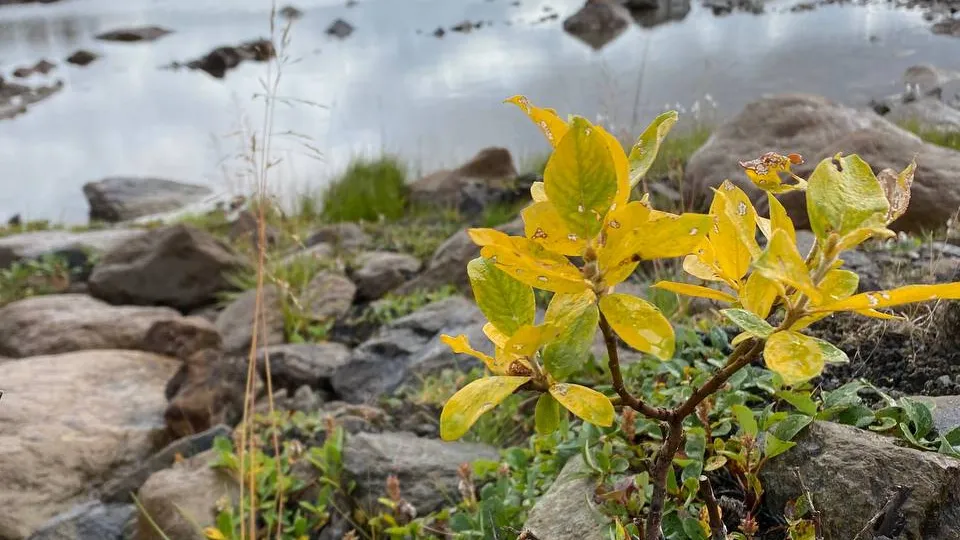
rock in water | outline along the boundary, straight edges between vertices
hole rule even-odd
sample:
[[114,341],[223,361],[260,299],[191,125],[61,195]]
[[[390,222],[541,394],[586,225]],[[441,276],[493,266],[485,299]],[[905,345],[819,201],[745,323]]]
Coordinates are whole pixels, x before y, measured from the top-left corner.
[[91,492],[112,479],[123,476],[152,454],[165,435],[162,417],[166,404],[163,387],[179,366],[177,361],[143,352],[110,350],[106,351],[87,351],[51,356],[39,356],[0,364],[0,375],[5,391],[0,407],[0,431],[3,435],[3,450],[0,454],[0,532],[4,539],[19,540],[26,538],[51,518],[86,500]]
[[770,461],[761,473],[767,504],[776,512],[782,510],[787,502],[800,496],[802,492],[795,470],[796,468],[821,514],[826,538],[852,539],[885,504],[899,485],[913,489],[902,509],[907,521],[902,538],[952,540],[960,529],[960,461],[937,453],[920,451],[895,444],[894,439],[854,427],[826,422],[815,422],[797,437],[795,447]]
[[327,34],[341,39],[348,37],[353,32],[354,28],[351,24],[341,19],[337,19],[330,25],[326,31]]
[[[761,99],[749,104],[733,119],[719,127],[689,161],[685,170],[686,200],[695,202],[698,210],[706,210],[712,197],[712,189],[728,178],[749,193],[761,215],[768,215],[768,206],[765,194],[753,185],[737,162],[756,158],[769,151],[801,154],[807,163],[794,169],[797,175],[806,178],[821,160],[834,156],[839,150],[846,154],[859,154],[877,173],[883,169],[903,170],[915,156],[918,164],[913,186],[910,206],[905,214],[891,225],[892,229],[910,232],[935,229],[944,225],[960,206],[960,152],[923,142],[917,137],[870,111],[849,108],[820,97],[801,94],[787,94]],[[792,192],[779,196],[798,228],[809,228],[803,192]]]
[[629,11],[614,0],[588,0],[584,6],[576,13],[564,21],[563,26],[565,31],[581,40],[597,51],[620,36],[627,28],[631,22]]
[[106,41],[129,42],[153,41],[173,32],[167,29],[155,26],[144,26],[142,27],[134,27],[114,30],[102,33],[96,36],[97,39]]
[[81,49],[76,51],[68,57],[66,59],[67,62],[75,65],[82,66],[88,65],[97,59],[99,55],[86,50]]
[[249,61],[264,62],[276,56],[276,51],[272,42],[265,39],[260,39],[233,46],[222,46],[213,50],[203,57],[188,62],[186,66],[191,69],[198,69],[206,72],[216,78],[223,78],[227,71],[236,67],[243,61]]
[[157,178],[125,177],[112,177],[85,184],[82,188],[90,206],[89,219],[110,222],[116,222],[132,220],[138,218],[177,210],[211,195],[211,190],[206,187]]

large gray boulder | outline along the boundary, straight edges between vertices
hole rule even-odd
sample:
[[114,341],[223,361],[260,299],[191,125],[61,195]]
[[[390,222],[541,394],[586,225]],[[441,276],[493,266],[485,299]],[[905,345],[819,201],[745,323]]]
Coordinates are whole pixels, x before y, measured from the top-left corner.
[[7,268],[14,262],[25,259],[34,259],[50,254],[64,255],[77,253],[98,255],[124,244],[144,234],[146,231],[139,229],[107,229],[81,232],[75,232],[56,230],[28,232],[0,238],[0,268]]
[[[858,154],[877,172],[886,168],[901,170],[915,157],[918,163],[909,210],[891,225],[893,229],[911,232],[942,227],[960,206],[960,152],[926,143],[871,111],[850,108],[816,96],[800,94],[785,94],[760,99],[749,104],[734,118],[720,126],[691,158],[685,170],[685,181],[689,200],[694,200],[699,210],[706,210],[712,197],[712,190],[727,178],[748,192],[763,216],[768,213],[767,198],[747,177],[738,162],[756,158],[769,151],[801,154],[806,160],[805,164],[794,169],[797,174],[805,179],[820,161],[837,153]],[[779,197],[798,227],[808,228],[804,193],[790,192]]]
[[206,187],[157,178],[111,177],[95,182],[88,183],[83,186],[83,192],[90,206],[89,219],[110,222],[116,222],[133,220],[137,218],[174,211],[211,195],[212,191]]
[[0,364],[0,377],[5,391],[0,407],[0,428],[4,450],[0,455],[0,539],[19,540],[26,538],[53,517],[88,499],[90,493],[114,478],[125,475],[152,454],[165,435],[162,416],[167,404],[163,389],[178,367],[178,361],[143,352],[100,350],[29,358]]
[[826,538],[852,539],[884,506],[899,485],[912,490],[902,509],[906,522],[902,537],[929,540],[954,540],[960,528],[960,461],[934,452],[925,452],[899,445],[894,439],[854,427],[826,422],[814,422],[796,439],[797,445],[787,452],[769,461],[761,473],[767,504],[775,511],[782,509],[786,503],[802,494],[798,472],[821,515]]
[[233,288],[228,278],[229,273],[243,267],[244,261],[231,248],[208,233],[193,227],[182,225],[174,225],[154,230],[106,253],[95,267],[89,281],[91,295],[113,304],[164,305],[186,311],[212,303],[217,300],[217,294]]
[[114,306],[88,296],[76,294],[65,294],[33,297],[11,303],[0,309],[0,354],[17,358],[95,349],[127,349],[146,350],[145,339],[151,326],[157,322],[180,318],[179,313],[172,309],[160,307]]

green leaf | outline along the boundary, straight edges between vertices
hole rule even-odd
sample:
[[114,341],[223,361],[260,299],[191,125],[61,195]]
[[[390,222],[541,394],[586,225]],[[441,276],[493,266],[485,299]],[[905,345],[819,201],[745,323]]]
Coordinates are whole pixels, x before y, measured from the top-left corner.
[[653,164],[658,153],[661,143],[678,119],[678,113],[674,111],[668,111],[660,115],[652,121],[640,136],[629,153],[630,175],[630,186],[634,187],[642,179]]
[[776,396],[792,405],[795,408],[802,413],[811,416],[816,416],[817,412],[817,405],[811,397],[810,392],[778,391]]
[[754,269],[768,279],[796,288],[816,303],[821,302],[822,294],[814,284],[810,276],[804,260],[799,253],[795,244],[791,242],[786,232],[782,230],[777,230],[760,256],[754,263]]
[[479,257],[468,262],[467,271],[477,304],[486,317],[495,327],[508,336],[513,335],[520,327],[533,324],[535,317],[535,296],[532,288],[514,279],[508,274],[496,267],[492,261]]
[[797,443],[790,441],[784,441],[769,433],[765,437],[764,454],[766,458],[770,459],[779,455],[794,447]]
[[833,232],[843,236],[857,229],[885,226],[889,205],[883,188],[868,164],[855,154],[842,157],[838,154],[832,158],[827,158],[821,161],[809,178],[806,195],[810,225],[817,238],[824,240]]
[[766,321],[762,319],[753,313],[744,309],[728,308],[719,311],[735,324],[745,331],[754,336],[760,338],[766,338],[774,332],[775,328]]
[[557,380],[564,380],[581,369],[586,361],[597,330],[599,315],[595,296],[591,290],[580,294],[557,294],[551,300],[545,316],[545,324],[563,330],[559,338],[547,344],[543,351],[542,356],[546,370]]
[[904,397],[900,399],[900,404],[913,428],[913,434],[918,439],[922,439],[932,431],[934,427],[934,422],[931,410],[928,404]]
[[537,402],[535,412],[535,427],[538,434],[547,435],[554,432],[558,427],[561,419],[559,403],[548,393],[542,393]]
[[955,446],[960,446],[960,427],[955,427],[942,436],[947,440],[950,445]]
[[824,393],[823,402],[823,408],[826,409],[856,405],[862,403],[862,398],[859,397],[858,392],[867,386],[861,381],[851,381],[833,391]]
[[449,441],[456,440],[463,436],[482,415],[493,408],[513,393],[518,388],[530,380],[530,377],[496,376],[483,378],[473,381],[462,388],[447,401],[441,413],[440,422],[441,439]]
[[597,426],[608,427],[613,424],[615,413],[614,407],[610,401],[604,394],[583,386],[564,383],[558,383],[550,387],[549,392],[564,407],[580,418]]
[[817,338],[811,338],[810,339],[814,340],[821,350],[823,354],[825,363],[837,365],[849,364],[850,360],[846,353],[827,341]]
[[737,404],[730,406],[742,431],[747,434],[755,437],[758,434],[759,430],[758,424],[752,410],[744,405]]
[[774,333],[768,338],[764,348],[764,357],[767,367],[781,376],[788,385],[796,384],[810,379],[820,374],[824,367],[824,354],[820,347],[812,338],[796,332],[788,331],[780,331]]
[[563,137],[548,161],[544,174],[545,191],[549,200],[567,224],[571,232],[581,238],[592,239],[599,233],[606,215],[617,194],[617,175],[612,156],[603,134],[582,117],[575,117],[568,132]]
[[664,361],[672,359],[675,348],[675,334],[671,325],[656,307],[642,299],[625,294],[616,293],[604,296],[599,303],[600,309],[615,332],[631,347],[637,350],[651,354]]
[[813,421],[812,416],[802,415],[791,415],[776,424],[769,432],[773,434],[779,439],[785,441],[790,441],[803,429]]

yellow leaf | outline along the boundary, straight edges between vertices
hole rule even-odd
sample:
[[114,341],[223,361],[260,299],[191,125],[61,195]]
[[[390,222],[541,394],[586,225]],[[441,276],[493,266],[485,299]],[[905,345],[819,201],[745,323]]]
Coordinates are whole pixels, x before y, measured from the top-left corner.
[[449,441],[458,439],[468,432],[471,426],[485,413],[492,409],[513,393],[521,386],[530,380],[530,377],[501,376],[483,378],[473,381],[462,388],[447,401],[441,413],[440,422],[441,439]]
[[764,237],[769,240],[772,233],[772,229],[771,220],[758,215],[756,218],[756,222],[757,226],[761,231]]
[[208,527],[203,530],[206,540],[227,540],[225,535],[218,529],[214,527]]
[[779,295],[781,290],[777,283],[768,279],[758,272],[752,272],[744,283],[739,292],[738,296],[741,305],[746,309],[762,318],[766,318],[769,314],[774,302]]
[[544,320],[544,324],[555,326],[563,327],[565,322],[577,317],[586,309],[596,302],[596,296],[594,292],[589,289],[578,294],[557,294],[553,296],[547,308]]
[[550,387],[549,392],[560,404],[585,421],[598,426],[607,427],[612,426],[615,415],[614,407],[608,398],[603,394],[589,388],[575,384],[559,383]]
[[841,238],[837,248],[839,252],[845,251],[853,248],[872,238],[893,238],[897,234],[888,229],[881,227],[875,227],[873,228],[862,228],[852,231]]
[[906,304],[936,300],[953,300],[960,299],[960,282],[929,285],[910,285],[890,290],[864,293],[855,295],[839,301],[825,304],[818,307],[814,311],[834,312],[839,311],[856,311],[889,307]]
[[655,306],[641,299],[625,294],[611,294],[601,298],[599,305],[602,312],[613,329],[630,347],[650,354],[664,360],[671,360],[675,349],[675,338],[674,331],[669,322]]
[[901,172],[898,174],[889,169],[885,169],[877,176],[880,182],[889,205],[889,209],[886,219],[888,225],[897,219],[905,213],[910,202],[911,190],[917,165],[915,160],[912,160],[910,164]]
[[630,184],[631,188],[637,184],[642,179],[653,164],[659,151],[661,143],[678,120],[678,113],[674,111],[668,111],[655,118],[645,129],[631,149],[629,154],[630,174]]
[[736,302],[736,298],[729,294],[722,291],[696,285],[666,281],[659,281],[653,285],[653,287],[669,291],[688,296],[701,297],[728,303],[732,303]]
[[787,233],[781,230],[777,230],[760,257],[755,264],[755,271],[760,273],[767,278],[793,287],[809,297],[816,303],[820,301],[821,294],[812,281],[805,263],[794,244],[790,241]]
[[777,230],[782,230],[787,233],[791,243],[796,244],[796,238],[795,227],[786,210],[777,198],[773,194],[768,192],[768,199],[770,210],[771,234]]
[[645,231],[632,231],[632,238],[630,239],[641,259],[648,260],[662,258],[671,258],[683,256],[693,253],[706,238],[712,218],[707,214],[686,213],[679,215],[660,213],[662,216],[648,222]]
[[719,275],[713,244],[707,241],[702,243],[692,254],[685,257],[682,266],[686,272],[698,278],[708,281],[725,281],[723,277]]
[[568,131],[548,161],[544,173],[545,190],[549,200],[572,232],[583,238],[592,239],[599,234],[606,215],[618,195],[617,175],[613,158],[603,133],[583,118],[575,117]]
[[753,257],[760,252],[753,233],[756,229],[756,212],[744,194],[729,181],[725,181],[715,193],[709,213],[715,217],[709,236],[721,275],[729,281],[738,283],[747,272]]
[[746,174],[756,186],[770,193],[778,193],[794,189],[798,186],[783,185],[779,175],[790,171],[792,165],[799,165],[803,163],[803,158],[797,154],[781,155],[774,152],[769,152],[756,159],[739,163],[745,170]]
[[468,235],[475,244],[479,246],[486,246],[498,244],[504,246],[512,246],[512,241],[510,236],[498,230],[489,228],[472,228],[467,231]]
[[441,342],[449,346],[452,351],[457,354],[466,354],[474,357],[482,361],[491,371],[496,372],[497,364],[495,360],[489,356],[472,348],[466,335],[461,335],[454,337],[444,334],[440,338]]
[[825,363],[824,352],[814,339],[794,331],[781,331],[773,334],[767,339],[764,350],[764,356],[767,367],[781,376],[786,384],[791,385],[805,381],[819,375],[823,370]]
[[543,181],[537,181],[532,184],[530,189],[532,198],[534,202],[544,202],[548,200],[545,190]]
[[[859,276],[855,273],[847,270],[835,269],[828,272],[818,286],[823,296],[821,303],[826,302],[833,302],[850,296],[856,292],[859,282]],[[829,316],[829,312],[821,312],[807,315],[801,318],[791,326],[791,330],[801,330],[822,319]]]
[[585,239],[571,232],[552,203],[547,201],[536,203],[524,209],[521,214],[525,225],[525,233],[528,238],[537,242],[551,251],[565,255],[574,256],[579,256],[583,254],[587,243]]
[[629,164],[627,156],[618,140],[611,134],[599,126],[595,126],[601,134],[603,134],[608,146],[616,173],[617,181],[617,195],[613,203],[618,207],[625,205],[629,199],[631,188],[629,181]]
[[598,265],[607,283],[612,285],[621,282],[632,273],[640,261],[634,259],[634,253],[628,240],[634,230],[642,229],[649,220],[650,210],[646,204],[640,201],[633,201],[625,205],[616,207],[609,212],[603,229],[602,242],[598,254]]
[[[480,252],[483,257],[494,259],[497,267],[505,271],[516,280],[536,288],[562,293],[578,293],[590,287],[584,279],[579,269],[572,264],[565,256],[548,250],[536,242],[523,237],[511,237],[504,235],[506,242],[491,234],[498,242],[485,245]],[[471,234],[478,229],[470,229]],[[480,229],[485,232],[491,229]],[[485,239],[484,235],[477,235]]]
[[482,330],[487,337],[494,345],[497,350],[503,349],[509,339],[509,336],[505,334],[498,329],[490,322],[484,324]]
[[551,146],[556,147],[569,129],[567,123],[558,116],[555,111],[551,109],[539,108],[531,104],[525,96],[517,95],[505,100],[505,103],[511,103],[521,108],[543,133]]

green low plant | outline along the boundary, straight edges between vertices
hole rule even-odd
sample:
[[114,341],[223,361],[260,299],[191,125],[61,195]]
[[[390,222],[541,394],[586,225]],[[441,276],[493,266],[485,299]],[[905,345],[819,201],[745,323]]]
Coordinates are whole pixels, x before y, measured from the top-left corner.
[[455,286],[447,285],[434,290],[419,290],[412,293],[403,295],[390,293],[381,299],[370,304],[364,313],[365,319],[377,325],[385,325],[396,319],[406,316],[429,304],[459,294]]
[[[802,162],[801,156],[770,153],[740,164],[756,186],[767,192],[771,216],[759,217],[748,195],[727,180],[716,191],[708,214],[673,214],[653,209],[646,197],[630,202],[631,193],[653,164],[662,141],[678,118],[674,111],[656,117],[627,155],[615,138],[601,127],[575,115],[568,122],[518,96],[509,99],[530,117],[554,147],[542,181],[530,189],[534,203],[523,211],[525,236],[510,236],[493,229],[473,229],[468,232],[482,253],[466,266],[477,303],[488,320],[483,332],[495,346],[493,357],[473,349],[465,336],[441,338],[453,351],[480,358],[491,374],[462,387],[445,405],[440,417],[441,435],[446,441],[462,438],[479,418],[518,391],[536,395],[535,425],[541,435],[557,430],[567,411],[598,427],[613,427],[617,408],[634,410],[661,430],[656,450],[644,453],[651,491],[643,502],[643,539],[661,539],[666,524],[684,512],[668,495],[680,488],[687,499],[701,498],[711,512],[699,470],[675,475],[677,453],[697,452],[707,433],[698,412],[719,390],[761,356],[780,386],[799,385],[819,375],[827,364],[849,362],[846,354],[828,342],[806,335],[803,330],[832,313],[847,311],[884,319],[896,317],[880,310],[909,303],[960,298],[960,283],[906,286],[891,290],[856,294],[859,275],[843,268],[842,254],[869,239],[894,235],[887,226],[907,210],[915,162],[899,173],[885,169],[878,177],[857,155],[838,155],[821,161],[807,180],[790,173],[791,166]],[[644,299],[615,292],[615,287],[633,273],[640,261],[682,257],[684,270],[699,279],[717,284],[716,288],[673,282],[658,282],[655,287],[681,294],[703,297],[731,305],[720,312],[743,331],[731,340],[732,352],[660,402],[650,402],[630,388],[641,381],[626,381],[620,364],[618,338],[634,349],[667,363],[678,353],[675,329],[656,307]],[[733,408],[745,438],[769,429],[762,451],[747,438],[719,451],[730,463],[753,462],[757,450],[768,457],[791,446],[779,437],[796,434],[800,419],[781,429],[768,416],[760,419]],[[794,225],[775,194],[805,190],[810,224],[817,241],[806,257],[798,252]],[[607,345],[610,392],[575,383],[598,327]],[[541,323],[536,322],[535,288],[554,292]],[[756,470],[740,465],[746,487],[756,491]],[[711,535],[725,534],[711,518]],[[757,532],[749,527],[739,531],[747,539]],[[756,238],[758,228],[767,241],[762,247]],[[796,182],[784,183],[780,175],[787,175]]]
[[377,160],[360,159],[352,163],[342,175],[331,183],[324,194],[321,214],[324,219],[330,222],[361,221],[376,221],[382,217],[388,220],[398,219],[404,215],[406,196],[406,170],[396,158],[385,157]]
[[37,259],[31,259],[13,262],[8,268],[0,270],[0,306],[29,297],[60,292],[66,290],[70,283],[70,269],[65,259],[56,255],[47,255]]

